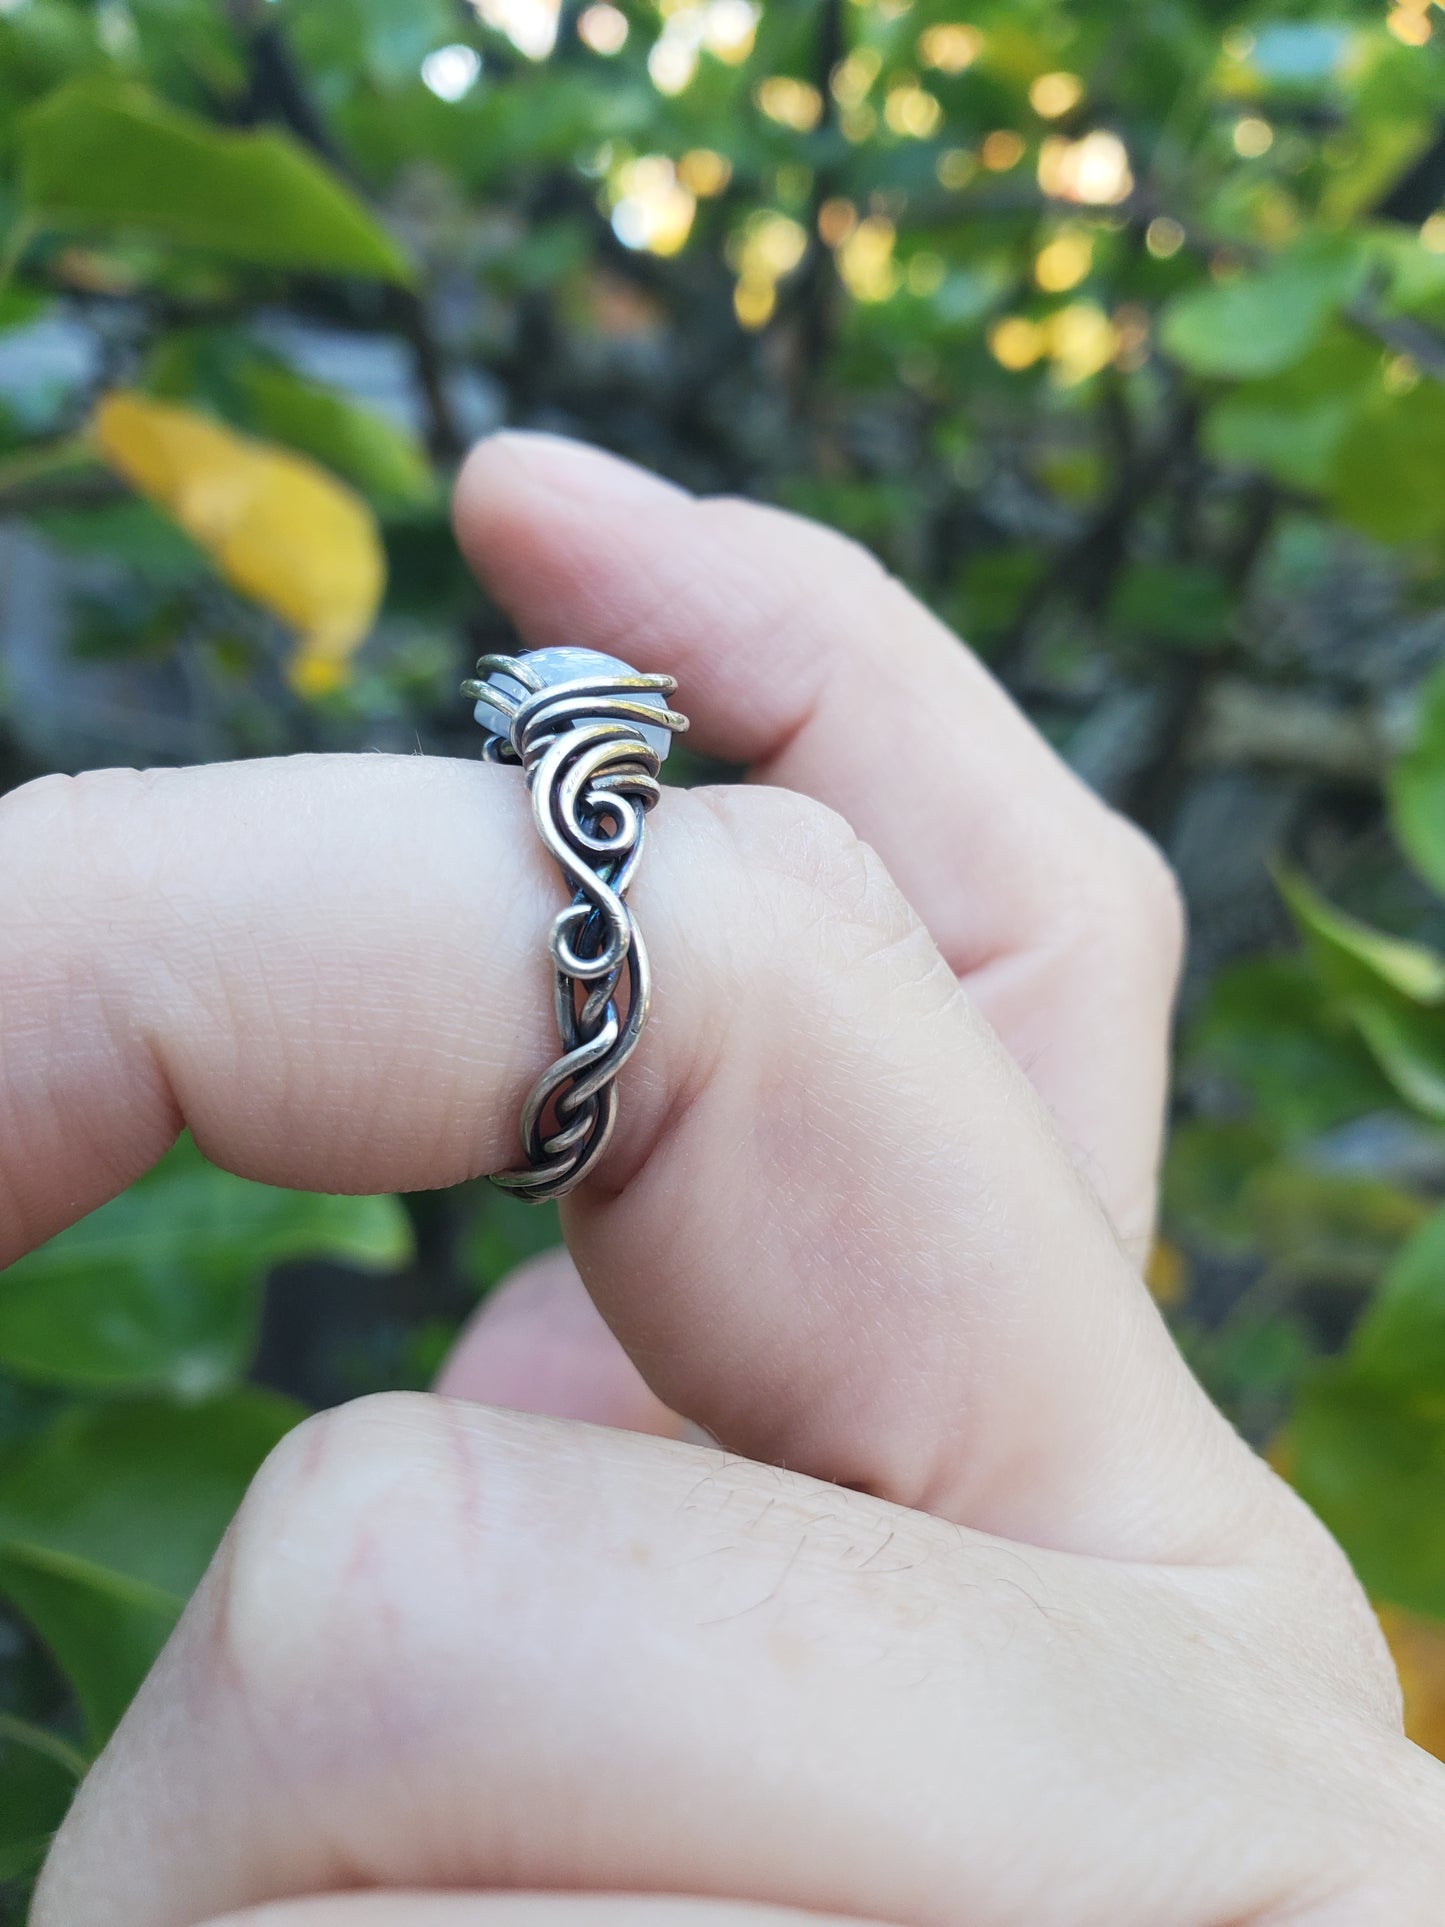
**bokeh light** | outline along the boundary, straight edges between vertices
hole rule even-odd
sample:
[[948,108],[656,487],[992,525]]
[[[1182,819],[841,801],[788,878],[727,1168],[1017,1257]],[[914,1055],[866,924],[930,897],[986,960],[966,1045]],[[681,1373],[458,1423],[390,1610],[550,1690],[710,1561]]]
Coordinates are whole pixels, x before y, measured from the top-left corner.
[[696,211],[696,195],[681,182],[674,161],[662,154],[633,157],[618,168],[612,183],[612,225],[618,239],[629,249],[666,256],[678,253],[689,237]]
[[534,61],[546,60],[556,45],[560,13],[560,0],[471,0],[476,12],[485,25],[505,35],[519,53]]
[[927,139],[937,132],[943,117],[943,111],[938,98],[914,83],[891,87],[886,98],[884,112],[886,123],[894,133],[910,138]]
[[830,92],[842,108],[858,107],[866,98],[881,69],[882,58],[875,48],[856,49],[836,65],[830,79]]
[[1152,333],[1151,317],[1148,308],[1136,303],[1125,303],[1115,310],[1113,320],[1118,345],[1115,356],[1115,366],[1125,373],[1136,372],[1147,363]]
[[1038,162],[1038,182],[1045,195],[1085,205],[1108,206],[1124,201],[1133,190],[1134,182],[1126,148],[1118,135],[1107,129],[1096,129],[1075,142],[1052,136],[1041,145]]
[[999,365],[1011,372],[1020,372],[1032,366],[1042,358],[1047,348],[1047,337],[1044,329],[1029,317],[1010,314],[991,323],[987,336],[989,350]]
[[859,222],[858,209],[849,199],[835,196],[825,201],[819,209],[817,223],[820,237],[828,247],[836,249],[853,233]]
[[1084,85],[1079,76],[1066,71],[1055,71],[1038,76],[1032,83],[1029,90],[1030,105],[1041,118],[1056,119],[1070,112],[1083,99]]
[[741,64],[751,53],[754,46],[760,11],[750,0],[710,0],[703,10],[703,40],[707,51],[726,64]]
[[993,172],[1005,172],[1016,166],[1023,157],[1027,147],[1022,137],[1013,129],[997,129],[986,135],[979,149],[979,157],[984,167]]
[[805,133],[816,127],[822,117],[823,101],[818,89],[807,82],[791,76],[778,75],[768,77],[760,81],[754,91],[754,97],[761,111],[771,120],[796,132]]
[[800,265],[810,245],[807,231],[798,221],[776,209],[761,209],[754,212],[730,243],[729,257],[738,274],[734,294],[734,310],[740,323],[749,330],[763,327],[776,309],[778,283]]
[[1274,142],[1274,131],[1269,122],[1256,115],[1241,116],[1235,123],[1232,132],[1232,143],[1237,153],[1244,158],[1258,158],[1268,152]]
[[1398,40],[1407,46],[1422,47],[1428,42],[1432,34],[1432,24],[1427,7],[1399,4],[1392,8],[1386,19],[1387,30]]
[[709,148],[696,148],[685,153],[677,165],[678,178],[686,189],[699,199],[714,198],[724,192],[732,179],[733,169],[731,161],[721,153]]
[[918,56],[923,65],[951,75],[963,73],[978,57],[983,47],[983,37],[977,29],[962,23],[941,23],[926,29],[918,39]]
[[876,303],[888,300],[899,288],[900,274],[894,251],[897,238],[895,224],[884,215],[872,214],[861,221],[836,251],[839,274],[852,295],[862,303]]
[[473,88],[481,74],[482,60],[477,51],[468,44],[455,43],[434,50],[422,61],[420,72],[424,84],[437,98],[450,103],[459,101]]
[[671,0],[663,7],[664,17],[662,32],[650,51],[648,63],[650,77],[660,92],[674,97],[690,86],[704,51],[727,64],[738,64],[747,59],[755,42],[759,13],[752,0]]
[[1055,313],[1046,324],[1047,343],[1054,381],[1062,387],[1074,386],[1099,372],[1113,360],[1119,348],[1119,339],[1113,323],[1107,314],[1094,303],[1080,300]]
[[592,51],[606,57],[615,56],[625,46],[629,31],[629,22],[619,8],[603,3],[590,5],[581,14],[577,23],[577,34]]
[[1059,231],[1039,252],[1034,261],[1033,272],[1036,285],[1045,293],[1062,293],[1074,288],[1087,277],[1093,262],[1093,238],[1088,232],[1080,228],[1066,228]]
[[958,191],[966,187],[976,178],[979,168],[979,163],[973,154],[965,148],[949,148],[939,154],[935,166],[935,172],[940,185],[951,191]]

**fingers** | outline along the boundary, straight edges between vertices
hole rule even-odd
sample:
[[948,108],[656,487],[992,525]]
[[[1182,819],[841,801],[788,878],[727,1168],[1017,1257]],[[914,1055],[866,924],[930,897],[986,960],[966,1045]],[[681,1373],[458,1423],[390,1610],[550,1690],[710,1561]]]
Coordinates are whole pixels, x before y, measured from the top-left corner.
[[[599,1305],[657,1397],[732,1448],[1037,1542],[1162,1559],[1228,1557],[1244,1533],[1276,1530],[1274,1487],[1189,1378],[1107,1222],[1054,1141],[1038,1105],[875,860],[829,812],[783,792],[735,789],[667,797],[634,896],[655,957],[656,999],[646,1045],[627,1070],[622,1125],[599,1182],[570,1202],[570,1240]],[[551,1059],[544,932],[557,900],[514,771],[367,756],[40,783],[0,806],[0,862],[20,909],[0,930],[1,1136],[10,1253],[97,1202],[155,1158],[182,1119],[215,1161],[253,1177],[314,1189],[376,1191],[451,1182],[510,1160],[513,1123],[535,1071]]]
[[1156,852],[1072,775],[972,655],[859,548],[798,517],[736,501],[699,501],[627,464],[552,437],[508,434],[481,444],[461,478],[457,530],[472,561],[533,645],[580,642],[677,675],[700,748],[753,766],[758,779],[809,794],[836,808],[878,853],[1016,1059],[1026,1067],[1136,1256],[1148,1245],[1164,1104],[1167,1035],[1181,938],[1177,895]]
[[1310,1599],[1312,1638],[1295,1648],[1280,1634],[1302,1602],[1248,1574],[1162,1574],[1019,1549],[796,1476],[672,1443],[396,1396],[324,1415],[291,1436],[264,1470],[173,1642],[77,1800],[41,1882],[31,1927],[180,1927],[285,1896],[413,1887],[691,1893],[940,1927],[1067,1918],[1071,1927],[1206,1927],[1258,1919],[1362,1863],[1369,1829],[1360,1790],[1386,1769],[1387,1713],[1329,1702],[1336,1744],[1317,1746],[1322,1681],[1366,1671],[1345,1611],[1343,1566]]
[[309,758],[178,771],[104,772],[31,784],[0,801],[0,862],[14,895],[0,935],[0,1263],[102,1201],[150,1166],[185,1122],[215,1161],[252,1178],[319,1190],[368,1192],[442,1185],[502,1164],[512,1152],[510,1109],[553,1050],[544,955],[536,948],[557,896],[533,843],[525,798],[503,772],[414,758]]
[[[841,1918],[747,1904],[654,1895],[510,1894],[411,1894],[342,1895],[267,1906],[210,1923],[210,1927],[845,1927]],[[855,1917],[848,1927],[859,1927]]]
[[637,892],[643,922],[672,920],[696,947],[684,1001],[659,964],[656,1028],[664,1052],[702,1051],[690,1083],[666,1097],[665,1129],[564,1203],[563,1226],[590,1291],[657,1396],[725,1446],[1015,1538],[1125,1557],[1210,1559],[1264,1528],[1274,1506],[1260,1470],[1191,1379],[1106,1217],[1060,1148],[1045,1114],[874,857],[837,818],[779,792],[737,789],[710,793],[734,858],[745,849],[749,910],[737,915],[713,888],[720,861],[649,875]]
[[522,1266],[489,1296],[461,1334],[434,1387],[439,1393],[501,1407],[665,1437],[678,1437],[679,1420],[655,1397],[600,1315],[565,1250],[553,1250]]

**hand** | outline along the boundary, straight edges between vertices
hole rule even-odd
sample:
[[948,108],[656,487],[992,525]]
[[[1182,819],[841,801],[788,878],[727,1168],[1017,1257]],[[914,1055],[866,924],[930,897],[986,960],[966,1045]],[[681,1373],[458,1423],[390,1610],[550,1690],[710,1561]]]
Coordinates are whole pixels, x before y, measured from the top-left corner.
[[[467,1337],[447,1385],[571,1417],[490,1411],[464,1397],[378,1398],[308,1421],[264,1469],[166,1653],[80,1795],[41,1880],[34,1927],[188,1927],[224,1915],[266,1927],[767,1927],[785,1910],[942,1927],[1426,1927],[1445,1888],[1442,1771],[1401,1737],[1397,1688],[1370,1611],[1325,1532],[1209,1406],[1172,1347],[1136,1270],[1149,1235],[1179,927],[1158,858],[1075,782],[959,645],[847,543],[771,510],[693,500],[620,464],[535,437],[484,446],[462,480],[460,536],[530,643],[578,642],[676,673],[701,747],[751,764],[760,785],[667,795],[634,896],[657,968],[655,1022],[625,1081],[622,1128],[598,1179],[565,1208],[567,1242],[620,1350],[558,1259],[525,1277]],[[156,1158],[183,1120],[217,1163],[281,1184],[358,1192],[448,1183],[508,1161],[518,1103],[552,1047],[539,944],[557,896],[513,771],[411,758],[301,760],[40,783],[3,804],[6,1171],[9,1256],[98,1203]],[[577,1417],[664,1433],[678,1412],[724,1449],[578,1424]]]

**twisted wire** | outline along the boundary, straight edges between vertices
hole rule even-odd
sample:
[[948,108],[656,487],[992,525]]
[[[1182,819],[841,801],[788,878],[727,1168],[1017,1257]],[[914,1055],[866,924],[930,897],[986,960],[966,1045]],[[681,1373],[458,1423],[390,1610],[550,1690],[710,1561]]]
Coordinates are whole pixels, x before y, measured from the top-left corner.
[[[651,981],[647,951],[626,896],[641,857],[646,816],[660,796],[660,755],[639,733],[643,726],[681,732],[687,719],[643,699],[650,695],[671,696],[676,682],[668,676],[601,673],[544,688],[524,657],[484,656],[462,693],[491,704],[508,719],[508,735],[489,735],[483,753],[492,761],[520,764],[526,773],[537,829],[570,889],[570,901],[553,921],[548,942],[555,973],[554,1004],[561,1054],[536,1082],[522,1109],[520,1132],[525,1166],[494,1176],[497,1185],[535,1203],[563,1196],[586,1177],[605,1152],[617,1118],[616,1077],[638,1044],[650,1005]],[[509,677],[527,692],[516,700],[487,677]]]

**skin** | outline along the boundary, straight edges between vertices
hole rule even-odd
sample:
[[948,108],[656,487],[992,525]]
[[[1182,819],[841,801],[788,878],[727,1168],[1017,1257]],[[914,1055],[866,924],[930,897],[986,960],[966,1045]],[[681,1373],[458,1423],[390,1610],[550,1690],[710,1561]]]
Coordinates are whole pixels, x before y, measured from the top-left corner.
[[[935,1927],[1426,1927],[1445,1882],[1443,1770],[1403,1739],[1397,1686],[1375,1622],[1336,1546],[1207,1402],[1173,1348],[1137,1270],[1150,1235],[1181,919],[1156,853],[1080,787],[965,650],[855,548],[773,510],[693,499],[615,461],[538,436],[486,443],[461,478],[456,526],[470,560],[531,645],[572,641],[675,672],[701,748],[751,765],[752,785],[665,797],[633,898],[654,954],[658,999],[607,1162],[563,1212],[568,1246],[519,1275],[464,1336],[435,1396],[375,1398],[307,1422],[268,1461],[167,1651],[79,1796],[40,1881],[39,1927],[781,1927],[803,1915]],[[414,758],[301,758],[282,763],[46,781],[5,800],[0,1234],[11,1257],[110,1196],[155,1159],[184,1120],[215,1162],[273,1183],[358,1192],[448,1183],[510,1161],[516,1108],[551,1046],[542,936],[558,898],[512,771]]]

